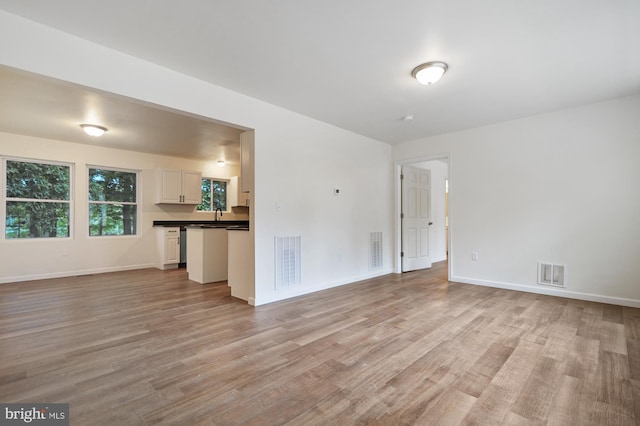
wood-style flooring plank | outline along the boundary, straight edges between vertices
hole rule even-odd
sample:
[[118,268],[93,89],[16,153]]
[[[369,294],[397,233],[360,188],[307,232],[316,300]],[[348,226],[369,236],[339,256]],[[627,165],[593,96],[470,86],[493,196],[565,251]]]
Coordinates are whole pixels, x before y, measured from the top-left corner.
[[448,282],[446,261],[429,270],[379,277],[256,308],[231,297],[226,282],[204,285],[189,281],[185,270],[162,271],[151,269],[0,285],[0,402],[69,402],[72,425],[377,425],[536,424],[561,425],[640,424],[640,310],[596,303]]
[[557,392],[555,394],[555,400],[549,414],[547,424],[550,426],[562,426],[574,424],[581,425],[590,423],[590,414],[592,406],[588,405],[588,398],[584,397],[590,393],[591,399],[595,396],[587,387],[584,380],[577,378],[565,375],[561,379]]

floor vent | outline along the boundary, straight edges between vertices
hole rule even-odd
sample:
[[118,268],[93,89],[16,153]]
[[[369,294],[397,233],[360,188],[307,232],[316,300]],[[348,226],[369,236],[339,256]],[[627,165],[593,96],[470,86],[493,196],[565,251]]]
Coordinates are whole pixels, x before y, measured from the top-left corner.
[[538,284],[545,285],[549,285],[559,287],[566,287],[566,265],[555,264],[539,262],[538,265]]
[[301,236],[293,237],[275,237],[275,289],[277,290],[289,288],[295,286],[299,286],[301,283],[300,265],[301,243]]
[[382,236],[382,232],[370,232],[369,237],[369,269],[372,270],[379,269],[383,267],[383,255]]

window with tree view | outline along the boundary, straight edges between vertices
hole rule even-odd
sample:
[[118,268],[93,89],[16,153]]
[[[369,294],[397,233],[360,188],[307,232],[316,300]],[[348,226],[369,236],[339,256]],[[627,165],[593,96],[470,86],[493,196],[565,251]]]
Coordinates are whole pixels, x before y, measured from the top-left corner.
[[208,178],[202,178],[202,203],[196,207],[198,211],[215,211],[218,207],[223,211],[227,211],[227,181],[223,180]]
[[137,172],[100,168],[89,168],[89,236],[135,235],[137,222]]
[[6,189],[5,196],[5,238],[9,239],[32,238],[65,238],[70,236],[70,220],[71,164],[51,163],[8,159],[4,161]]

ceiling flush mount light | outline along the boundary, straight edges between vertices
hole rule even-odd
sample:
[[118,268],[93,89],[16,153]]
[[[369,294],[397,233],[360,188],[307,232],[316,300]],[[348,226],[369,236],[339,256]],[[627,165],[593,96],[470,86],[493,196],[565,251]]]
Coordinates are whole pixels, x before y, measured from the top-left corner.
[[91,136],[98,137],[104,134],[108,129],[105,127],[97,125],[89,124],[81,124],[80,126],[84,131],[87,134]]
[[422,84],[426,85],[430,85],[436,83],[444,74],[447,70],[448,66],[446,63],[438,61],[433,61],[422,64],[413,69],[411,75]]
[[226,164],[227,163],[223,160],[219,160],[218,159],[217,164],[220,167],[224,167]]

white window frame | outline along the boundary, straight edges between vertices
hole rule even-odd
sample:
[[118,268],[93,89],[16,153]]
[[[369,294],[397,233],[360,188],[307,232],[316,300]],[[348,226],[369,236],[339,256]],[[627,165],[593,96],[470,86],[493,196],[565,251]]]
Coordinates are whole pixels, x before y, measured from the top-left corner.
[[[85,181],[86,185],[86,201],[87,199],[86,212],[87,218],[85,231],[87,236],[92,239],[107,238],[111,239],[116,238],[137,238],[141,237],[140,227],[141,221],[141,212],[142,208],[140,200],[141,200],[141,188],[142,184],[141,180],[141,171],[139,170],[105,166],[91,164],[87,164],[86,169]],[[136,203],[126,202],[89,201],[89,173],[90,169],[97,169],[136,174]],[[91,204],[119,204],[136,205],[136,234],[111,235],[90,235],[90,220],[91,222],[90,208]]]
[[[75,164],[71,163],[30,158],[2,156],[2,166],[0,180],[1,184],[0,203],[0,211],[1,221],[0,226],[1,240],[6,241],[50,241],[69,240],[74,238],[74,225],[75,223],[74,210],[75,205],[74,200],[74,186]],[[65,203],[69,204],[69,235],[65,237],[40,237],[18,238],[6,238],[6,218],[7,211],[6,206],[8,201]],[[7,185],[7,162],[17,162],[22,162],[51,165],[64,166],[69,167],[69,200],[30,199],[6,197]]]

